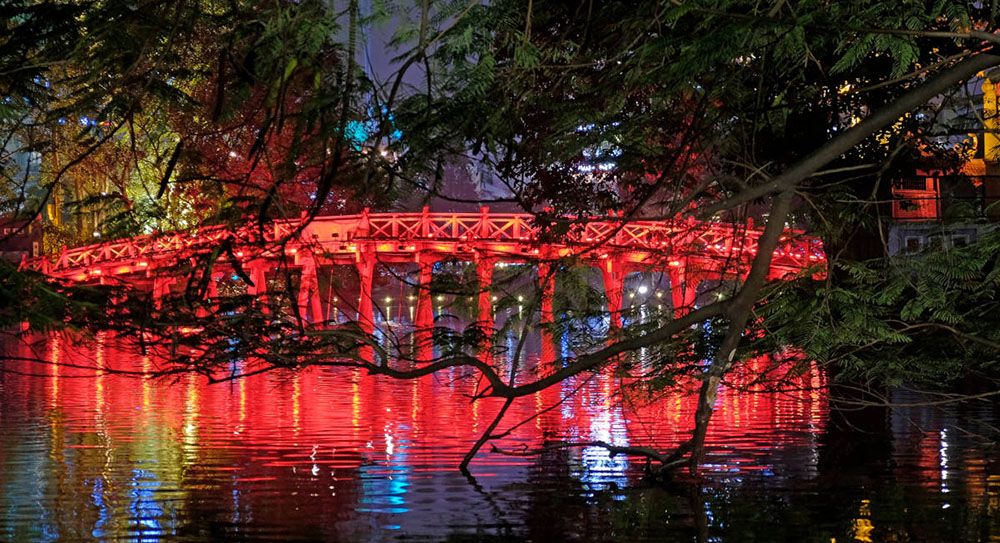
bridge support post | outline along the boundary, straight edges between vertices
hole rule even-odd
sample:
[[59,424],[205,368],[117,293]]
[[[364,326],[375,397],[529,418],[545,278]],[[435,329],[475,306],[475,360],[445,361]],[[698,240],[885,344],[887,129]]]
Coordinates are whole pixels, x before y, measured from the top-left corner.
[[[324,318],[320,296],[317,265],[315,257],[310,250],[301,254],[299,259],[302,265],[300,281],[297,297],[297,304],[300,317],[305,321],[311,323],[322,322]],[[310,314],[307,320],[307,310]]]
[[617,261],[612,257],[608,257],[601,266],[602,273],[610,320],[609,321],[609,326],[616,329],[622,326],[621,314],[624,284],[626,273],[621,263]]
[[543,261],[538,264],[538,282],[541,293],[540,306],[540,321],[542,325],[548,325],[554,322],[553,302],[555,287],[555,264]]
[[262,314],[268,314],[267,303],[267,284],[265,263],[257,261],[244,266],[253,285],[247,283],[247,294],[256,298],[261,307]]
[[[211,274],[208,278],[207,286],[204,299],[196,311],[196,316],[200,318],[206,318],[218,307],[213,302],[218,296],[218,291],[217,278],[215,274]],[[211,312],[209,309],[211,307]]]
[[541,353],[541,361],[547,363],[555,361],[556,355],[554,336],[552,328],[554,321],[553,301],[555,288],[555,275],[556,265],[549,261],[541,261],[538,265],[538,279],[540,294]]
[[168,296],[171,292],[171,287],[175,281],[174,277],[155,276],[153,281],[152,296],[154,308],[158,310],[162,308],[162,301],[163,297]]
[[429,258],[418,260],[419,271],[416,315],[414,337],[415,358],[420,361],[427,361],[433,358],[433,331],[434,325],[433,296],[431,290],[433,275],[434,259]]
[[493,274],[496,262],[495,258],[476,255],[475,266],[478,284],[478,314],[477,321],[482,328],[492,335],[494,324],[491,291]]
[[372,294],[373,279],[375,262],[375,247],[370,244],[358,245],[356,265],[359,278],[360,294],[358,308],[358,324],[365,333],[370,334],[374,333],[374,308]]
[[669,273],[672,303],[674,318],[677,319],[689,314],[693,308],[697,297],[697,289],[700,281],[694,274],[688,273],[686,263],[682,262],[670,262]]

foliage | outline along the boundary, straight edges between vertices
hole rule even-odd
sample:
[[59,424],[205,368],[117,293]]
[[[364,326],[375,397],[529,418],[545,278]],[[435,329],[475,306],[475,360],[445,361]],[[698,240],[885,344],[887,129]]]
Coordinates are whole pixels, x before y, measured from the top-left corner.
[[968,246],[869,261],[842,263],[845,278],[835,284],[818,287],[808,284],[774,293],[760,309],[766,319],[767,345],[783,344],[801,347],[806,357],[833,364],[844,377],[878,383],[941,386],[973,375],[996,376],[1000,359],[1000,330],[998,326],[1000,283],[1000,233],[995,232]]

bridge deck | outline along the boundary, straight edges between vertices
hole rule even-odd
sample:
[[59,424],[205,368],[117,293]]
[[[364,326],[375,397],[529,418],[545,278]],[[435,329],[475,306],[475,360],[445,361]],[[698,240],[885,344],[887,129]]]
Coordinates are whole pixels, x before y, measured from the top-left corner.
[[[607,259],[631,268],[658,268],[683,265],[691,272],[727,277],[743,273],[755,256],[761,231],[750,226],[685,220],[671,221],[625,221],[613,219],[575,224],[566,228],[539,228],[530,214],[501,214],[484,211],[480,213],[364,213],[355,215],[319,217],[304,225],[298,221],[275,221],[262,230],[254,226],[201,228],[197,231],[135,237],[65,250],[57,256],[25,260],[24,266],[60,279],[85,283],[108,282],[112,277],[124,282],[171,271],[181,260],[211,253],[225,243],[231,244],[236,259],[276,259],[281,255],[272,248],[280,241],[284,256],[293,265],[302,265],[297,253],[306,252],[330,263],[351,264],[373,252],[379,262],[398,263],[447,258],[471,259],[486,257],[501,261],[535,261],[571,257],[602,266]],[[788,230],[774,255],[771,274],[775,278],[826,265],[822,242],[799,231]]]

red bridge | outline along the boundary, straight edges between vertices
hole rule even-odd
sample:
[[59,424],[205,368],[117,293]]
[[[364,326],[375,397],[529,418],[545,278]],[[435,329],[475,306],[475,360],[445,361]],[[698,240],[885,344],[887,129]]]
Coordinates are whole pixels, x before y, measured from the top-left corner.
[[[434,322],[429,288],[434,263],[443,260],[474,261],[479,281],[479,321],[492,325],[491,283],[496,262],[537,262],[542,293],[541,312],[542,322],[552,321],[552,299],[555,285],[552,267],[560,258],[598,267],[602,271],[612,326],[620,326],[624,279],[631,271],[656,270],[669,272],[674,313],[683,314],[692,308],[700,281],[734,279],[746,274],[755,255],[761,231],[750,225],[690,221],[627,221],[614,217],[602,221],[575,223],[567,227],[539,228],[533,215],[490,213],[486,207],[479,213],[430,213],[426,208],[420,213],[364,213],[356,215],[318,217],[311,221],[275,221],[264,229],[253,227],[211,227],[192,232],[144,236],[65,250],[54,258],[41,257],[24,261],[22,266],[68,282],[88,284],[125,284],[150,291],[155,301],[170,293],[180,279],[178,270],[190,259],[216,251],[226,242],[233,250],[220,256],[214,269],[223,274],[227,263],[236,258],[252,280],[247,293],[266,297],[267,277],[281,265],[301,270],[297,299],[301,315],[315,322],[324,320],[317,272],[321,267],[339,264],[355,265],[360,279],[358,322],[370,332],[374,324],[372,282],[375,264],[418,264],[420,281],[416,323]],[[824,275],[826,260],[821,241],[788,229],[774,255],[769,278],[779,279],[805,272]],[[209,298],[217,296],[215,280],[209,282]]]

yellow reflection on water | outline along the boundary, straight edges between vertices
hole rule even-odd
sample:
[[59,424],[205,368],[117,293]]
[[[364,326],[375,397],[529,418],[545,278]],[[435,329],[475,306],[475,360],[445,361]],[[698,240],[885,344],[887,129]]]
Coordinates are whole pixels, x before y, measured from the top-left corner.
[[300,432],[301,412],[301,391],[300,372],[294,372],[292,378],[292,425],[293,435],[298,436]]
[[870,520],[871,512],[870,508],[871,502],[867,498],[861,501],[858,514],[858,518],[854,519],[852,527],[852,532],[853,540],[865,543],[873,543],[872,534],[874,530],[874,526]]
[[182,431],[184,448],[183,447],[184,466],[189,467],[197,461],[198,445],[199,396],[200,394],[196,374],[189,374],[186,379],[185,402]]
[[61,336],[55,335],[50,343],[50,354],[49,359],[51,363],[50,368],[50,384],[49,407],[51,411],[58,407],[60,379],[60,373],[62,353],[62,341]]

